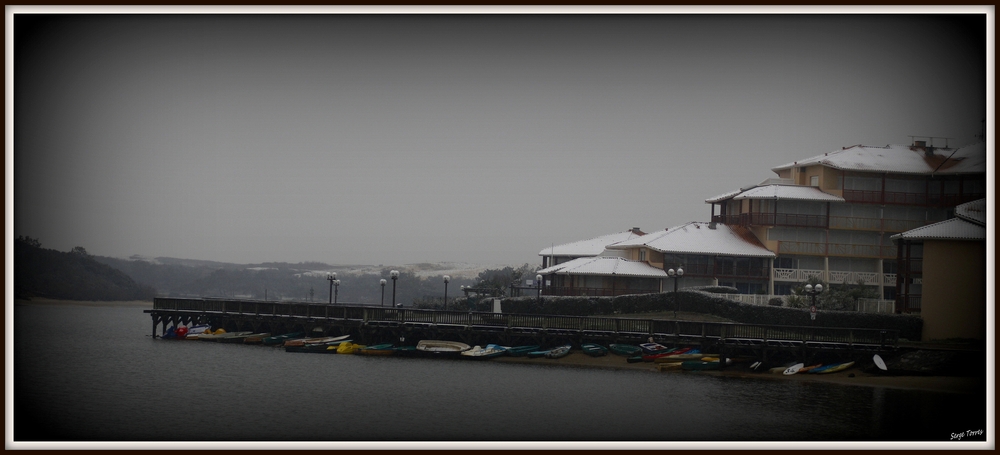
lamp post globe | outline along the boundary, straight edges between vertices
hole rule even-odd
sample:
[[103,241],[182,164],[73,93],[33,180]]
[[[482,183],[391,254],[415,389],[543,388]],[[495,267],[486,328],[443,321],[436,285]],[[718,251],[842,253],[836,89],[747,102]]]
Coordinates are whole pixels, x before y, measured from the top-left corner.
[[674,318],[676,319],[679,308],[679,301],[677,296],[678,280],[683,276],[684,272],[683,268],[677,267],[676,269],[672,268],[667,270],[667,275],[674,279],[674,292],[673,296],[675,303]]
[[824,288],[822,284],[817,284],[814,286],[810,284],[806,284],[804,287],[804,292],[810,296],[811,300],[810,317],[811,323],[815,320],[816,314],[816,295],[822,292]]
[[392,300],[392,307],[395,308],[396,306],[396,282],[399,276],[399,272],[396,270],[391,270],[390,273],[390,277],[393,281]]
[[329,281],[330,285],[330,294],[329,301],[328,303],[332,304],[333,302],[333,290],[334,282],[336,279],[337,275],[334,271],[334,273],[329,273],[326,279]]

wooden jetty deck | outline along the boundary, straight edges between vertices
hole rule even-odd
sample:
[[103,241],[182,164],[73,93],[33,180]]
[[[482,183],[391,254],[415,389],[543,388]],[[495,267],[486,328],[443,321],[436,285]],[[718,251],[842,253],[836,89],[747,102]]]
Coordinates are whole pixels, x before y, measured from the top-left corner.
[[157,328],[161,327],[161,335],[170,325],[189,324],[210,324],[227,330],[280,333],[299,332],[332,335],[349,334],[364,343],[406,341],[411,344],[421,339],[446,339],[473,344],[497,343],[506,345],[598,342],[613,343],[641,343],[651,338],[662,345],[694,345],[723,354],[750,353],[766,358],[768,352],[792,350],[804,353],[819,351],[863,351],[880,352],[895,349],[898,343],[898,330],[770,325],[650,319],[449,311],[385,307],[348,304],[332,305],[315,303],[212,299],[155,298],[152,310],[145,310],[153,319],[153,337],[157,336]]

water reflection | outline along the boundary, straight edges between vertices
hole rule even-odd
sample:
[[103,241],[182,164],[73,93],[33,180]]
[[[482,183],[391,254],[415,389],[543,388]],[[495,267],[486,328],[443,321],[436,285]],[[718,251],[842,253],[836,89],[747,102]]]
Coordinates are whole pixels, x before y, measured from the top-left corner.
[[[374,440],[557,441],[742,441],[946,440],[948,433],[985,422],[985,407],[981,398],[913,391],[765,379],[600,370],[465,361],[284,353],[282,349],[226,344],[153,340],[148,335],[149,317],[135,308],[15,307],[15,439],[72,440],[300,440],[345,441]],[[68,328],[51,332],[48,327]]]

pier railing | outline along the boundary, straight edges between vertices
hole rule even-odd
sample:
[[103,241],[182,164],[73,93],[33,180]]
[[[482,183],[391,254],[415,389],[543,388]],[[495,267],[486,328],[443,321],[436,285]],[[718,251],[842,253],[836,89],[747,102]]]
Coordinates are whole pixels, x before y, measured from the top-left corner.
[[761,342],[778,341],[796,343],[829,343],[849,345],[862,344],[884,346],[895,346],[898,340],[898,330],[774,325],[649,319],[454,311],[287,302],[241,301],[196,299],[156,298],[151,312],[193,312],[228,315],[261,316],[337,321],[354,321],[369,325],[448,327],[527,332],[560,333],[601,336],[653,337],[657,339],[714,340],[738,344],[749,339]]

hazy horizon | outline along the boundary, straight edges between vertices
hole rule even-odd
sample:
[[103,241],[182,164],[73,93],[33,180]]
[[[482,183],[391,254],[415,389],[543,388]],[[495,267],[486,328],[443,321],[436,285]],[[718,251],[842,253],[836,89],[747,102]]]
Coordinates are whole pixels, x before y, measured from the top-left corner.
[[13,234],[38,238],[44,247],[65,251],[81,245],[92,254],[124,258],[134,255],[252,264],[266,262],[321,262],[333,265],[456,262],[515,265],[539,262],[539,250],[637,227],[650,232],[709,217],[707,198],[775,176],[771,167],[855,145],[909,144],[912,136],[947,138],[949,147],[973,143],[992,114],[987,103],[986,15],[323,15],[14,15],[14,139]]

